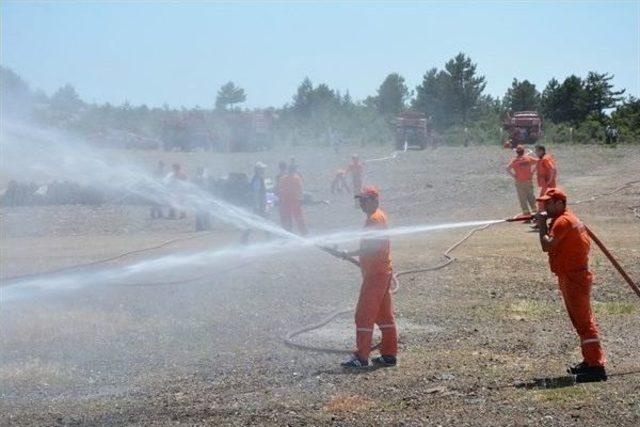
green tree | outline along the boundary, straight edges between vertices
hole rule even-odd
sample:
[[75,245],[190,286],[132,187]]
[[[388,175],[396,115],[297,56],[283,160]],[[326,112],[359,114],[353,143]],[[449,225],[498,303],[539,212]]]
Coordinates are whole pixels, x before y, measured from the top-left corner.
[[312,116],[317,116],[319,113],[337,109],[344,103],[342,96],[336,91],[332,90],[327,84],[320,84],[314,88],[311,81],[307,76],[298,87],[297,91],[293,98],[293,104],[291,108],[294,114],[300,117],[308,118]]
[[561,123],[565,122],[577,125],[586,119],[589,113],[587,95],[583,81],[579,76],[571,75],[565,79],[561,85],[555,78],[551,80],[543,92],[541,102],[543,115],[555,123]]
[[227,106],[233,107],[234,104],[241,103],[246,100],[246,95],[244,89],[237,86],[231,81],[225,84],[218,90],[215,105],[217,109],[222,110],[226,110]]
[[511,88],[508,89],[503,100],[505,106],[510,110],[514,112],[521,111],[534,111],[539,110],[541,94],[537,91],[536,86],[527,80],[521,82],[514,78]]
[[613,89],[613,84],[610,83],[614,76],[606,73],[589,72],[584,84],[584,88],[586,93],[587,112],[600,120],[604,122],[605,116],[604,110],[617,107],[623,99],[624,89],[617,91]]
[[20,76],[10,69],[0,66],[0,103],[3,114],[10,116],[16,115],[23,116],[29,113],[32,107],[33,96],[28,85]]
[[445,69],[448,75],[447,96],[451,99],[452,113],[457,114],[463,125],[467,123],[473,110],[477,105],[479,99],[486,86],[485,77],[476,75],[477,64],[472,63],[471,58],[460,52],[456,57],[452,59],[445,64]]
[[445,65],[445,69],[440,71],[436,68],[429,69],[423,77],[422,84],[416,88],[417,95],[413,105],[416,108],[424,112],[427,116],[431,116],[436,127],[445,128],[457,123],[464,125],[472,118],[472,114],[477,108],[483,92],[486,86],[485,77],[477,75],[477,66],[464,53],[459,53],[456,57],[448,61]]
[[412,105],[416,109],[423,112],[427,117],[431,117],[434,125],[438,127],[445,127],[451,124],[451,117],[450,112],[451,108],[447,94],[449,86],[449,77],[444,71],[440,71],[436,68],[432,68],[425,73],[421,84],[416,89],[416,97]]
[[82,120],[81,113],[86,109],[86,105],[80,98],[74,87],[69,83],[60,88],[51,96],[47,120],[53,124],[69,128],[79,125],[82,127],[78,122]]
[[611,114],[611,119],[615,126],[617,126],[623,132],[631,132],[635,134],[640,134],[640,99],[631,96]]
[[556,78],[552,78],[547,84],[541,95],[541,100],[540,104],[542,113],[544,117],[558,124],[558,119],[560,113],[559,109],[560,105],[560,83]]
[[307,76],[298,87],[296,93],[293,98],[293,102],[292,109],[297,115],[304,116],[309,116],[311,111],[313,100],[313,85],[311,81]]
[[410,93],[403,77],[397,73],[390,73],[385,79],[378,89],[376,100],[376,105],[379,112],[384,115],[395,115],[402,111],[405,107],[406,103],[410,96]]
[[51,107],[55,109],[70,113],[78,111],[83,105],[83,103],[74,87],[70,84],[66,84],[55,92],[51,97]]

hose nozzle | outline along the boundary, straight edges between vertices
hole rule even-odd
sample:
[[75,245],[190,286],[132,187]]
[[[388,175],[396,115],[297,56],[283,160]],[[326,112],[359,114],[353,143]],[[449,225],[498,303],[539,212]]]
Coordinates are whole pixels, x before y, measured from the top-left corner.
[[528,221],[534,219],[534,216],[530,214],[526,215],[520,215],[510,218],[505,219],[506,222],[515,222]]

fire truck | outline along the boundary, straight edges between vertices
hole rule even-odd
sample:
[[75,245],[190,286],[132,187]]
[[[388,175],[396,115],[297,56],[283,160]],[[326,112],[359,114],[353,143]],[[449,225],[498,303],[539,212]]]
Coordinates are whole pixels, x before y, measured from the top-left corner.
[[227,125],[228,133],[227,150],[231,152],[246,151],[254,151],[267,150],[271,148],[273,144],[273,134],[272,130],[274,119],[274,115],[267,111],[257,111],[253,112],[233,112],[228,114],[225,119]]
[[540,115],[535,111],[523,111],[519,112],[516,112],[511,115],[507,113],[503,120],[502,128],[509,134],[509,145],[513,148],[521,144],[533,144],[540,138],[543,136],[542,119]]
[[423,149],[429,146],[433,146],[434,139],[431,130],[429,121],[424,114],[416,111],[409,110],[399,114],[396,118],[395,129],[395,144],[397,150],[403,150],[410,147],[416,147]]
[[172,151],[176,150],[185,151],[192,151],[199,148],[208,151],[214,149],[214,135],[203,114],[198,112],[190,112],[175,118],[165,120],[163,124],[163,135],[162,139],[163,145],[165,151]]

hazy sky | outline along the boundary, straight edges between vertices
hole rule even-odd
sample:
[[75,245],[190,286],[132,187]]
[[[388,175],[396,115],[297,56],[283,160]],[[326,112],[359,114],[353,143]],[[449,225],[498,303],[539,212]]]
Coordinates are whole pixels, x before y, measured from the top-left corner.
[[289,101],[305,76],[343,92],[348,89],[355,100],[373,94],[388,72],[399,72],[414,89],[428,68],[439,67],[461,50],[471,56],[487,79],[487,93],[502,96],[514,78],[532,80],[541,90],[551,77],[563,78],[572,73],[584,76],[590,70],[614,73],[615,83],[637,97],[640,92],[640,5],[639,1],[613,2],[418,2],[396,3],[374,2],[256,2],[234,3],[210,2],[14,2],[3,0],[0,9],[2,16],[2,63],[18,73],[34,87],[50,93],[65,83],[72,83],[86,101],[139,104],[181,106],[213,106],[218,87],[231,79],[247,91],[246,107],[280,106]]

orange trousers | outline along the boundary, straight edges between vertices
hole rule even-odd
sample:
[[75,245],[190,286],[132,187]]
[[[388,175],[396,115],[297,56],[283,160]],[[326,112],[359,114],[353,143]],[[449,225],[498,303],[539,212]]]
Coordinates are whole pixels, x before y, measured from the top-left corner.
[[281,224],[284,229],[290,232],[294,231],[293,230],[293,224],[295,220],[295,222],[300,234],[304,236],[308,234],[304,217],[301,206],[298,202],[298,204],[284,204],[280,205],[280,214]]
[[587,270],[582,271],[558,275],[559,285],[570,319],[581,340],[581,348],[584,361],[590,366],[605,366],[606,360],[599,338],[599,330],[592,311],[590,299],[590,295],[592,282],[592,273]]
[[377,324],[382,334],[380,353],[386,356],[397,356],[397,333],[393,309],[392,295],[390,291],[392,274],[377,274],[364,277],[355,313],[356,333],[356,353],[361,360],[368,360],[371,348],[374,324]]

